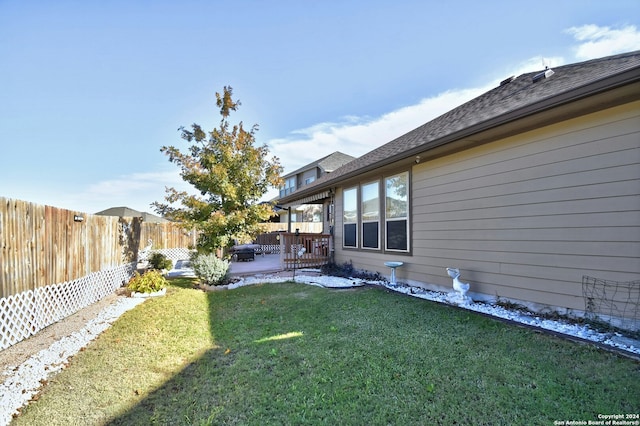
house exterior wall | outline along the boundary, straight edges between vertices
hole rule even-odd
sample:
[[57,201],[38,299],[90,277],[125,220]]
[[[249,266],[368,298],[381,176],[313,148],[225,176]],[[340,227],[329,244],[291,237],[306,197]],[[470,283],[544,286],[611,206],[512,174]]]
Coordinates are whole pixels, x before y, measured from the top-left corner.
[[583,274],[618,281],[639,280],[640,274],[640,102],[633,102],[437,158],[414,165],[411,176],[411,251],[408,255],[342,249],[342,187],[336,191],[336,263],[353,261],[355,268],[391,274],[383,264],[387,260],[401,260],[406,264],[397,270],[397,280],[427,287],[452,287],[445,267],[459,267],[462,281],[471,283],[472,296],[490,298],[496,297],[579,311],[585,309],[581,283]]
[[320,176],[320,173],[318,168],[313,168],[313,169],[305,171],[299,175],[298,184],[298,188],[303,187],[307,185],[307,180],[312,179],[313,182],[316,179]]

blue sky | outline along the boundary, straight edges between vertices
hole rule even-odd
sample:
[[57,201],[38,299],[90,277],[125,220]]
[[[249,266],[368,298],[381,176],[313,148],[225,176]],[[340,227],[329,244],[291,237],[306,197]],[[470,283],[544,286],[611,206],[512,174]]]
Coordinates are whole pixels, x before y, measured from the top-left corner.
[[163,201],[165,185],[187,190],[175,167],[159,150],[164,144],[186,149],[177,129],[197,122],[209,131],[220,123],[214,95],[228,84],[243,105],[230,121],[259,126],[257,144],[267,144],[288,172],[337,150],[358,157],[487,90],[509,75],[640,49],[640,2],[636,0],[595,1],[579,0],[523,2],[505,1],[315,1],[64,1],[0,0],[0,196],[91,213],[118,205],[151,212],[150,202]]

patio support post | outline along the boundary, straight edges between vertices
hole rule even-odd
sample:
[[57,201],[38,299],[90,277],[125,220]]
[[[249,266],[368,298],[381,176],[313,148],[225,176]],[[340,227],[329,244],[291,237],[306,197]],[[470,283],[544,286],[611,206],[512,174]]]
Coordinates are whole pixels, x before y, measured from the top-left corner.
[[295,250],[294,257],[293,278],[294,283],[295,282],[295,278],[296,266],[298,260],[299,242],[299,237],[300,233],[299,232],[299,228],[296,228],[295,234],[296,238]]

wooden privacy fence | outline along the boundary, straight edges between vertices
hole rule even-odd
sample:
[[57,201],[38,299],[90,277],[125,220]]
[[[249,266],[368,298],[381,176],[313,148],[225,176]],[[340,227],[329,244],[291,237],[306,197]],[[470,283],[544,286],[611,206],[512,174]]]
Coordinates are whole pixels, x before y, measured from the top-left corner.
[[[123,250],[129,241],[122,234],[123,225],[117,217],[98,216],[17,200],[0,198],[0,263],[2,270],[0,277],[0,297],[4,297],[51,284],[70,281],[100,270],[112,268],[123,264]],[[130,227],[136,224],[125,223]]]
[[71,281],[98,271],[109,269],[137,260],[139,252],[152,241],[153,249],[187,248],[194,246],[197,236],[194,232],[188,232],[175,223],[146,223],[135,217],[100,216],[0,197],[0,298],[52,284]]
[[270,233],[259,234],[256,238],[254,242],[256,244],[260,244],[260,249],[256,251],[262,254],[276,254],[280,253],[280,238],[281,232],[272,232]]
[[144,223],[137,217],[119,217],[94,215],[0,197],[0,351],[36,333],[43,328],[72,314],[112,293],[130,279],[141,251],[152,241],[153,249],[170,257],[188,258],[190,252],[187,248],[194,245],[197,237],[194,233],[186,232],[176,223]]
[[290,269],[308,267],[316,267],[324,265],[328,263],[333,250],[330,234],[300,233],[298,236],[293,233],[280,233],[280,255],[281,265],[286,269]]
[[142,222],[140,236],[140,250],[147,246],[151,240],[152,249],[187,248],[195,248],[197,241],[197,232],[194,230],[190,231],[183,228],[176,223],[168,222],[160,223]]

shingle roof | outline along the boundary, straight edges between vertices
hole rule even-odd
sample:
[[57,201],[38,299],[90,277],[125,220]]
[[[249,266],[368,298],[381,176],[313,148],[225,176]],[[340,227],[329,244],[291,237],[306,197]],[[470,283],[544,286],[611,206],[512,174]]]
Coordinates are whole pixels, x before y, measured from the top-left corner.
[[[534,81],[534,77],[545,70],[524,74],[493,89],[425,124],[352,161],[293,194],[279,201],[287,204],[316,191],[321,191],[343,180],[384,165],[415,155],[415,153],[448,143],[465,135],[469,135],[561,104],[576,100],[583,96],[633,81],[640,80],[640,51],[627,53],[553,68],[553,75]],[[616,81],[616,76],[622,76],[620,82]]]
[[110,216],[127,217],[138,217],[142,216],[142,212],[130,208],[128,207],[123,206],[119,207],[114,207],[94,213],[97,215]]
[[320,159],[306,165],[284,176],[285,177],[293,176],[310,169],[318,167],[322,169],[326,173],[334,172],[333,171],[355,159],[353,156],[337,151]]
[[114,207],[95,213],[95,215],[107,216],[128,217],[142,217],[144,222],[151,222],[156,223],[169,222],[168,220],[162,217],[151,214],[146,212],[142,212],[132,209],[128,207],[123,206],[121,207]]
[[320,160],[319,160],[317,165],[325,172],[330,173],[334,171],[340,167],[354,160],[356,157],[337,151],[335,152]]

